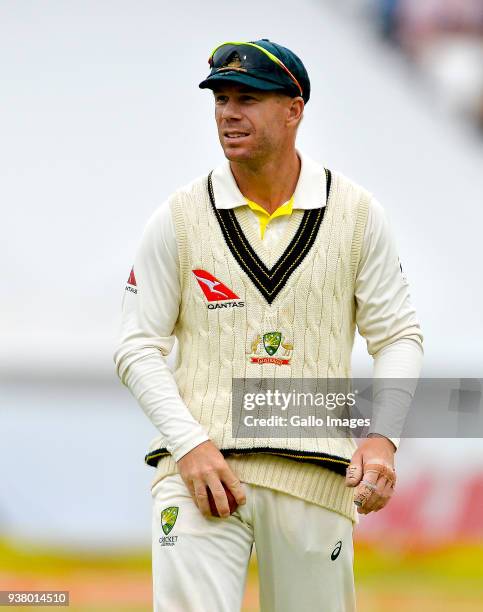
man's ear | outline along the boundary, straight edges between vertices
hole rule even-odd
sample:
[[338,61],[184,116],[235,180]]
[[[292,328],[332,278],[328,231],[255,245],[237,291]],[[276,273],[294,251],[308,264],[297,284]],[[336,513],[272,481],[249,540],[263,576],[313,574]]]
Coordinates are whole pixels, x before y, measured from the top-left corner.
[[295,122],[298,126],[303,116],[304,106],[305,106],[302,97],[298,96],[291,99],[288,116],[288,122],[291,123]]

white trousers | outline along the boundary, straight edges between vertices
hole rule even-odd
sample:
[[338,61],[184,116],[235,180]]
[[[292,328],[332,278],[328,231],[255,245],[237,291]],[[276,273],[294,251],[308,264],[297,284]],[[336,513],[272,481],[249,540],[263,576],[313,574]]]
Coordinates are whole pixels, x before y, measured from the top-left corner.
[[259,573],[260,607],[261,612],[353,612],[355,608],[353,566],[352,521],[339,514],[281,492],[244,483],[247,502],[227,519],[203,516],[195,505],[179,474],[166,477],[153,487],[152,537],[153,600],[155,612],[239,612],[241,608],[252,546],[256,545]]

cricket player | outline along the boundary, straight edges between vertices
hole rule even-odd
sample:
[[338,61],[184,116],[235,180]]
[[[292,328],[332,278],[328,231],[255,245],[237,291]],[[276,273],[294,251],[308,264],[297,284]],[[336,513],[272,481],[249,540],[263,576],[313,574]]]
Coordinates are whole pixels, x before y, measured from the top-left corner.
[[[382,206],[368,191],[336,170],[325,167],[295,146],[297,131],[310,96],[310,80],[300,57],[284,46],[266,39],[249,42],[227,42],[216,47],[209,59],[210,73],[198,87],[212,90],[216,125],[225,161],[170,195],[148,221],[124,292],[120,339],[114,357],[118,374],[159,432],[144,460],[157,469],[152,484],[152,545],[154,610],[169,612],[235,612],[241,608],[252,545],[256,544],[262,612],[312,611],[347,612],[355,610],[352,533],[359,515],[381,510],[391,497],[395,485],[394,455],[399,441],[374,429],[358,446],[352,438],[232,436],[232,379],[315,379],[350,378],[355,327],[366,340],[375,378],[418,378],[422,361],[422,335],[399,261],[397,249]],[[165,362],[177,338],[178,344],[174,370]]]

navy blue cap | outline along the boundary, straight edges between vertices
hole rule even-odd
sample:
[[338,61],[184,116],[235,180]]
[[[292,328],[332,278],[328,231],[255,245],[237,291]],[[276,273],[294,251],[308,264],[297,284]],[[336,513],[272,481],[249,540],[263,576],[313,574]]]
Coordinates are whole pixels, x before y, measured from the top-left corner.
[[[219,82],[238,82],[253,88],[268,91],[279,91],[291,96],[301,96],[306,104],[310,97],[310,81],[306,70],[300,58],[291,50],[267,39],[254,40],[245,46],[241,43],[237,43],[221,66],[212,66],[210,74],[200,83],[198,87],[213,89]],[[262,50],[255,48],[253,44],[261,47],[279,59],[293,76],[298,83],[275,61],[270,59]],[[226,43],[228,50],[231,43]],[[217,49],[223,50],[223,45]]]

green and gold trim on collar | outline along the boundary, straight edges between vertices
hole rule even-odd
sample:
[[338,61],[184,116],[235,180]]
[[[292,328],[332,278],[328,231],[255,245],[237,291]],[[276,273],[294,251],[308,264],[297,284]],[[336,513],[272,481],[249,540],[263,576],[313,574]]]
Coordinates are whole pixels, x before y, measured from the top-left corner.
[[320,208],[305,210],[299,226],[293,238],[283,254],[271,269],[267,268],[246,238],[236,217],[233,209],[216,209],[212,180],[212,170],[208,176],[208,191],[212,208],[220,227],[227,245],[235,259],[268,303],[272,303],[283,288],[295,270],[304,260],[315,241],[329,201],[331,182],[332,176],[330,170],[325,169],[326,176],[327,196],[325,207],[321,204]]

